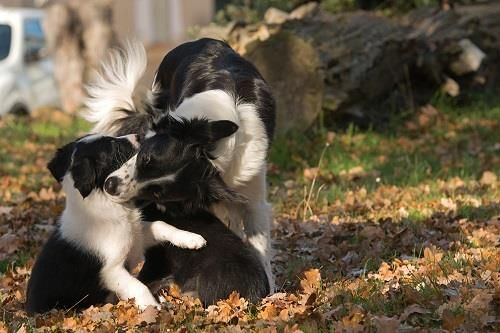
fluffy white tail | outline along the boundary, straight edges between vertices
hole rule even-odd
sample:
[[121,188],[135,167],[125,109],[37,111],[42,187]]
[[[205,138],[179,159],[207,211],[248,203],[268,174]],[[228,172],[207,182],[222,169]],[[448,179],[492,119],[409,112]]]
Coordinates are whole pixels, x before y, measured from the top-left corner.
[[95,80],[86,86],[88,97],[85,102],[87,109],[81,114],[84,118],[95,125],[93,129],[93,133],[112,135],[116,134],[118,121],[127,116],[127,112],[138,112],[139,108],[134,103],[133,97],[139,81],[144,74],[147,63],[147,56],[144,46],[139,41],[127,41],[122,49],[116,49],[111,52],[108,60],[103,62],[101,70],[96,76]]

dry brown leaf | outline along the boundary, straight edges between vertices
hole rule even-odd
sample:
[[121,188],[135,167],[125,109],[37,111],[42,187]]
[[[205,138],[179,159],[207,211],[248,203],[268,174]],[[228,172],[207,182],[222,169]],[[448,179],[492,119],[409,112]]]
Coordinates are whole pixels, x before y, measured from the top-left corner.
[[342,322],[345,328],[354,332],[360,332],[362,331],[364,326],[362,324],[364,318],[364,314],[358,309],[356,307],[352,312],[352,313],[342,318]]
[[321,281],[321,275],[319,269],[311,269],[309,270],[304,272],[304,277],[305,278],[301,279],[300,284],[304,292],[308,293],[312,293],[314,291],[318,288],[319,288]]
[[483,185],[488,185],[488,186],[496,184],[497,178],[496,174],[490,171],[486,171],[484,172],[483,172],[480,182]]
[[328,131],[326,137],[326,141],[328,144],[332,144],[334,142],[336,137],[336,133],[332,131]]
[[304,177],[305,178],[311,180],[318,176],[319,174],[319,168],[315,167],[313,168],[308,168],[304,169],[303,173]]
[[443,253],[438,251],[433,245],[431,248],[427,247],[424,250],[424,258],[428,261],[433,263],[437,263],[440,262],[443,256]]
[[372,320],[377,330],[377,332],[384,333],[394,333],[399,331],[399,327],[400,323],[398,319],[384,316],[376,316],[372,318]]
[[26,328],[24,324],[22,324],[20,328],[15,332],[18,333],[25,333],[27,332]]
[[0,238],[0,253],[3,252],[9,254],[10,254],[16,251],[21,242],[21,240],[17,235],[10,233],[9,233],[2,235]]
[[156,307],[149,305],[138,317],[138,322],[140,323],[145,322],[146,324],[150,324],[156,322],[156,319],[158,315],[159,311]]
[[302,333],[304,332],[300,329],[298,324],[294,324],[293,326],[286,325],[284,329],[284,333]]
[[455,313],[449,309],[444,309],[441,318],[443,322],[443,328],[450,331],[453,331],[459,327],[463,323],[465,319],[465,315],[462,313],[459,314]]
[[493,299],[493,294],[490,293],[486,291],[482,290],[465,306],[466,309],[473,312],[487,312]]
[[449,211],[455,212],[457,209],[457,204],[450,198],[441,198],[440,202],[441,206],[448,210]]
[[278,314],[276,308],[273,304],[269,303],[271,304],[266,304],[264,308],[260,313],[260,317],[265,320],[274,320],[278,319],[277,316]]
[[289,311],[288,309],[284,309],[282,310],[281,310],[279,314],[279,318],[283,321],[287,321],[289,318]]
[[400,321],[403,322],[407,320],[411,315],[416,314],[427,314],[431,312],[417,304],[413,304],[413,305],[408,306],[401,315],[400,317]]
[[0,321],[0,333],[8,333],[8,332],[7,328],[3,322],[4,321]]
[[66,317],[68,318],[64,318],[63,325],[63,329],[66,330],[71,330],[77,327],[78,323],[75,319],[74,317]]

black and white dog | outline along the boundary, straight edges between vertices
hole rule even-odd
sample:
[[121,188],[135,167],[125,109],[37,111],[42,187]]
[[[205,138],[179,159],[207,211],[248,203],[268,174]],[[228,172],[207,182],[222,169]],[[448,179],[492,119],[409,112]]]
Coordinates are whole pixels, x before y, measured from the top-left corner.
[[[171,160],[167,161],[169,154],[162,143],[168,128],[172,122],[183,123],[185,132],[196,133],[201,120],[233,122],[238,128],[235,134],[212,143],[207,151],[210,163],[207,172],[218,172],[227,185],[247,198],[247,202],[221,201],[210,208],[238,235],[249,242],[258,252],[264,265],[271,289],[274,285],[270,262],[271,257],[270,234],[272,219],[272,210],[267,201],[266,176],[266,162],[269,146],[273,135],[275,118],[275,103],[268,86],[255,67],[232,50],[226,43],[211,39],[202,39],[180,45],[167,54],[158,68],[153,84],[151,100],[142,108],[134,104],[133,97],[138,81],[143,74],[146,66],[146,54],[141,44],[130,44],[126,51],[114,53],[110,62],[103,67],[102,75],[89,88],[89,94],[87,120],[95,123],[94,132],[110,135],[123,135],[133,133],[145,133],[146,139],[139,155],[134,157],[108,178],[110,191],[117,202],[125,202],[145,194],[139,191],[154,183],[155,189],[149,199],[161,204],[167,191],[175,188],[184,191],[197,187],[185,185],[200,183],[202,174],[194,174],[187,180],[183,175],[188,164],[200,157],[195,154],[181,160],[184,164]],[[194,143],[187,141],[178,143],[175,148],[178,152],[189,151]]]
[[[256,250],[242,240],[209,211],[209,207],[221,201],[236,203],[244,203],[246,199],[225,184],[220,172],[213,166],[210,152],[219,141],[226,140],[236,132],[238,127],[230,121],[209,121],[205,119],[189,119],[181,122],[165,117],[157,125],[161,127],[155,136],[149,139],[149,146],[138,154],[138,160],[149,159],[148,163],[134,163],[138,168],[134,174],[140,181],[134,183],[136,194],[135,200],[150,202],[161,201],[164,208],[163,214],[152,204],[143,209],[144,218],[150,220],[164,220],[174,226],[202,235],[207,241],[207,246],[197,251],[188,251],[165,245],[156,246],[147,251],[145,264],[138,277],[142,282],[149,283],[170,277],[185,293],[197,295],[205,305],[215,304],[217,300],[227,298],[232,291],[238,291],[240,295],[254,303],[269,294],[269,284],[264,267]],[[116,191],[117,183],[108,177],[107,191],[112,193]],[[158,148],[161,153],[156,161],[151,157]],[[111,196],[110,200],[116,200],[116,196]]]
[[138,145],[134,134],[119,138],[90,135],[69,144],[58,150],[48,167],[54,177],[62,183],[66,198],[65,208],[60,218],[57,229],[44,246],[35,263],[28,286],[26,308],[29,313],[45,312],[53,308],[82,308],[105,302],[107,297],[113,293],[121,299],[134,298],[137,305],[144,308],[149,305],[158,306],[157,301],[146,286],[130,274],[126,267],[133,268],[143,257],[145,249],[162,242],[167,242],[183,248],[199,249],[207,243],[202,236],[178,229],[161,221],[143,222],[139,209],[110,201],[103,189],[106,178],[137,152]]

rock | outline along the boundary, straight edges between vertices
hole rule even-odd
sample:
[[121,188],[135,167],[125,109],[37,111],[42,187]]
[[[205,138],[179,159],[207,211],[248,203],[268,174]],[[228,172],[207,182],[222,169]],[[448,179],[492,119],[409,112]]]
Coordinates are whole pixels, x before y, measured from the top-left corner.
[[455,74],[459,76],[473,72],[477,71],[481,65],[482,62],[485,57],[485,53],[480,49],[473,43],[468,39],[463,39],[458,42],[458,45],[461,50],[460,54],[458,59],[450,64],[450,70]]
[[459,95],[460,93],[460,87],[458,83],[454,80],[448,77],[447,77],[441,87],[441,91],[447,94],[452,97],[455,97]]
[[289,18],[289,14],[286,12],[273,7],[271,7],[265,12],[264,19],[265,23],[270,24],[281,24],[285,22]]
[[228,40],[231,33],[234,29],[236,25],[236,22],[231,22],[225,26],[214,24],[216,23],[211,23],[208,25],[200,28],[196,35],[201,38],[204,37],[212,38],[222,40]]
[[313,15],[319,10],[319,4],[316,2],[309,2],[307,3],[302,5],[293,10],[289,15],[290,20],[291,19],[302,19],[308,16]]

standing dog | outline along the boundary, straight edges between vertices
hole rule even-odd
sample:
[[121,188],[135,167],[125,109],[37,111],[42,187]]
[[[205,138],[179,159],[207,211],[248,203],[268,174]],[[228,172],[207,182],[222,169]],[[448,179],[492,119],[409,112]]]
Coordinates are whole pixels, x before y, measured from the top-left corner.
[[[212,166],[217,169],[226,184],[249,199],[246,203],[222,202],[210,207],[232,230],[250,243],[259,252],[273,291],[274,283],[270,264],[271,256],[270,232],[272,220],[272,209],[267,201],[266,176],[266,160],[275,125],[275,103],[268,86],[254,66],[236,53],[224,42],[206,38],[180,45],[167,54],[158,68],[153,84],[152,97],[143,109],[134,104],[133,97],[136,86],[146,67],[146,54],[141,45],[130,45],[127,52],[115,52],[110,62],[103,67],[102,75],[89,88],[88,111],[85,118],[95,123],[94,132],[116,135],[143,133],[148,137],[143,145],[148,157],[143,159],[135,157],[110,178],[117,199],[126,201],[135,196],[137,188],[132,185],[142,181],[134,172],[143,168],[149,169],[147,182],[154,182],[160,188],[165,184],[181,186],[172,175],[182,172],[183,165],[177,163],[161,166],[168,154],[159,141],[167,123],[174,121],[188,123],[186,131],[196,133],[198,123],[188,120],[203,119],[214,121],[228,120],[237,125],[239,130],[234,135],[218,141],[209,147],[208,152]],[[193,143],[180,141],[178,149],[187,149]],[[157,204],[162,201],[152,197]],[[123,178],[125,174],[131,175],[128,179]],[[192,183],[199,181],[193,177]]]
[[133,207],[118,204],[108,199],[103,190],[105,180],[109,174],[118,168],[138,151],[135,136],[116,138],[91,135],[69,144],[59,150],[48,166],[53,176],[62,183],[66,198],[66,205],[57,229],[51,236],[43,248],[35,263],[28,286],[26,308],[29,313],[45,312],[53,308],[81,308],[104,302],[110,293],[114,293],[121,299],[134,298],[137,305],[143,308],[149,305],[159,306],[147,287],[129,273],[126,267],[134,268],[147,248],[166,241],[183,248],[198,249],[205,245],[205,239],[199,235],[178,229],[161,221],[149,223],[142,222],[139,210]]
[[[207,241],[207,246],[197,251],[184,250],[168,245],[155,246],[147,251],[145,264],[138,278],[147,283],[170,277],[180,286],[183,292],[193,294],[199,297],[204,305],[214,304],[220,299],[226,299],[233,290],[252,302],[256,302],[269,293],[269,284],[265,270],[258,254],[250,244],[244,242],[207,209],[211,206],[222,201],[234,203],[244,203],[246,198],[226,185],[219,171],[213,166],[210,151],[220,141],[229,139],[236,132],[238,127],[230,121],[209,121],[205,119],[189,119],[181,122],[164,117],[156,135],[146,140],[149,148],[141,149],[137,156],[137,163],[128,162],[130,166],[135,165],[138,169],[130,173],[124,180],[135,174],[138,180],[130,183],[136,194],[131,200],[150,202],[161,202],[164,208],[163,214],[153,204],[143,209],[144,218],[150,220],[164,220],[174,226],[202,235]],[[116,177],[111,175],[106,182],[107,193],[116,193],[119,183]],[[125,198],[118,195],[110,195],[110,200],[117,200],[121,203]],[[162,153],[157,157],[153,156],[158,148]]]

